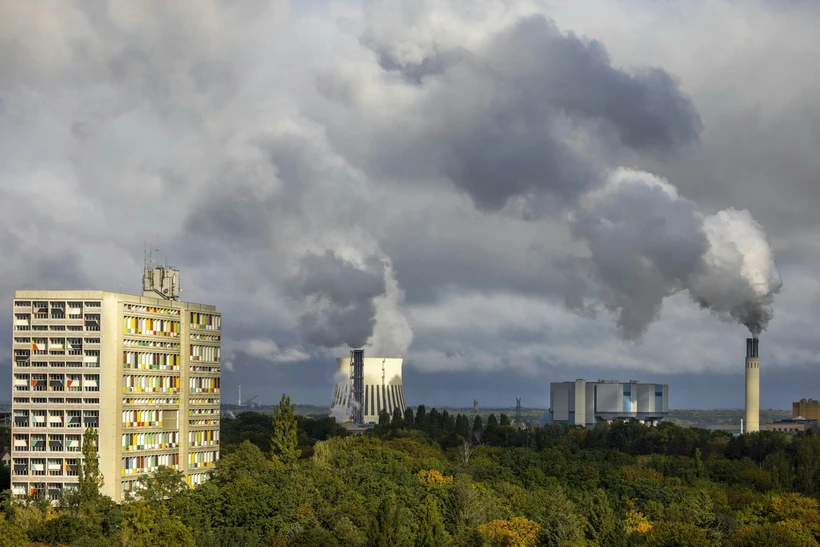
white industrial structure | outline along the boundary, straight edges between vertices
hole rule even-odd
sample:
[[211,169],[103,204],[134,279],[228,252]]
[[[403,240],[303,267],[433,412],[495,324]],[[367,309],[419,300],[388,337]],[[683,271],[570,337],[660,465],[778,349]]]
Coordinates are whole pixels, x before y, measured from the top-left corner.
[[337,358],[337,382],[334,388],[333,407],[341,410],[341,415],[336,414],[339,422],[378,423],[380,411],[385,410],[392,416],[395,409],[400,409],[403,414],[406,407],[402,379],[402,370],[403,358],[364,358],[362,350],[354,350],[348,358]]
[[640,383],[636,381],[624,382],[601,380],[597,382],[588,382],[582,379],[571,382],[550,383],[551,413],[547,417],[547,422],[567,423],[573,425],[593,426],[597,423],[618,420],[631,420],[655,424],[668,415],[668,384],[660,384]]
[[759,394],[760,390],[759,383],[760,373],[759,348],[759,342],[757,338],[749,338],[747,341],[747,353],[745,363],[745,432],[755,432],[759,431]]

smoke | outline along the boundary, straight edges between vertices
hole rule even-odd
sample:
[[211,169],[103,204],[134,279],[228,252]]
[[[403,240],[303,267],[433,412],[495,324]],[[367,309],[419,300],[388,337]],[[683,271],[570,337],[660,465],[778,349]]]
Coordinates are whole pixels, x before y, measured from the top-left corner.
[[663,179],[641,171],[620,169],[611,173],[602,186],[584,196],[570,218],[573,234],[587,243],[590,254],[591,274],[599,286],[604,306],[617,315],[617,325],[625,338],[637,339],[659,315],[664,298],[685,290],[694,301],[723,320],[733,320],[746,326],[755,336],[765,329],[773,314],[772,303],[782,284],[763,230],[753,219],[748,211],[726,210],[713,215],[703,215],[694,202],[678,195],[676,188]]
[[704,258],[705,272],[694,280],[690,289],[693,299],[725,320],[732,319],[746,326],[756,338],[767,327],[773,316],[772,304],[775,296],[782,289],[782,281],[777,270],[772,252],[763,229],[752,217],[748,211],[729,209],[704,218],[704,228],[710,243],[709,251]]
[[355,349],[364,346],[372,335],[377,313],[377,298],[386,294],[385,264],[375,256],[371,256],[361,265],[345,260],[329,249],[323,255],[309,254],[302,259],[298,278],[295,282],[299,297],[303,298],[305,310],[299,319],[298,329],[302,339],[313,345],[333,348],[345,345]]
[[333,404],[330,410],[330,416],[334,418],[338,424],[350,421],[352,410],[358,408],[358,403],[352,399],[352,385],[349,376],[342,371],[337,371],[334,377],[334,397]]
[[[419,30],[412,16],[405,29],[391,20],[388,33],[377,26],[368,28],[361,41],[376,52],[383,70],[401,73],[408,85],[425,87],[427,93],[414,107],[419,119],[432,120],[409,142],[425,144],[391,147],[414,164],[394,158],[393,163],[411,171],[431,165],[481,211],[518,216],[533,221],[560,213],[567,217],[571,235],[586,244],[588,255],[571,260],[565,271],[585,271],[593,282],[582,288],[582,279],[566,285],[565,301],[572,310],[593,316],[594,309],[581,294],[595,292],[603,306],[616,315],[617,327],[624,338],[637,340],[660,314],[664,299],[682,291],[722,320],[735,320],[758,334],[771,320],[773,299],[781,285],[764,232],[746,211],[727,210],[711,216],[701,212],[696,203],[679,195],[673,184],[646,172],[615,167],[623,158],[646,156],[664,159],[698,140],[703,125],[692,101],[681,90],[677,80],[662,69],[649,67],[627,70],[613,65],[602,43],[562,31],[548,18],[536,14],[519,19],[478,46],[463,49],[458,41],[434,40]],[[382,135],[384,142],[394,143],[395,135]]]

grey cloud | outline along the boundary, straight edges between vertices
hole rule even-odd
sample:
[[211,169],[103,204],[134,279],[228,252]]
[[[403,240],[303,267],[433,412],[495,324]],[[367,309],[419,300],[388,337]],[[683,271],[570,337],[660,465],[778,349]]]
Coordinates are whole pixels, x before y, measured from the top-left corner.
[[309,308],[299,321],[300,334],[305,341],[318,346],[335,347],[346,345],[355,348],[364,346],[372,335],[375,323],[376,307],[374,299],[385,294],[384,266],[375,256],[369,259],[363,268],[341,258],[330,250],[321,255],[309,254],[302,259],[298,278],[293,281],[300,297],[309,301]]
[[[660,69],[640,69],[631,73],[613,66],[602,44],[560,31],[554,23],[541,15],[521,18],[515,25],[493,37],[484,48],[471,52],[457,51],[444,63],[438,47],[422,63],[403,64],[385,57],[384,51],[390,51],[391,43],[377,43],[373,35],[389,41],[387,33],[369,34],[362,40],[379,53],[383,69],[400,70],[409,78],[426,64],[437,77],[422,84],[430,90],[418,107],[418,116],[428,121],[419,134],[408,132],[403,143],[388,135],[382,137],[396,153],[375,159],[377,163],[392,162],[422,171],[432,163],[484,211],[502,210],[517,195],[537,202],[545,194],[561,203],[573,204],[582,193],[600,183],[602,166],[577,146],[580,139],[605,140],[609,132],[624,148],[643,152],[668,154],[696,140],[702,126],[696,110],[672,76]],[[530,216],[547,215],[547,211],[529,210]]]

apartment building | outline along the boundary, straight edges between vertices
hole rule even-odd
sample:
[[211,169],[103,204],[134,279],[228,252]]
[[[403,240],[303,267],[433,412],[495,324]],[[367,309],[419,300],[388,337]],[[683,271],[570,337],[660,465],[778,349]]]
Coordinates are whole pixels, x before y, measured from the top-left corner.
[[191,487],[203,482],[219,455],[221,316],[213,306],[169,300],[159,291],[147,290],[140,296],[98,291],[48,291],[28,290],[15,292],[14,303],[13,361],[12,490],[17,497],[35,496],[57,501],[65,489],[77,486],[83,432],[88,427],[97,428],[100,469],[105,481],[101,492],[119,502],[141,476],[165,465],[183,471]]

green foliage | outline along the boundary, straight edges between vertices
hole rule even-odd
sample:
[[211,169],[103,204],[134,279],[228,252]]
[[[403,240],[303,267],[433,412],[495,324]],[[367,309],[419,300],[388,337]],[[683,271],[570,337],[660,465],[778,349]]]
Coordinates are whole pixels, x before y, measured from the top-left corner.
[[297,447],[298,443],[297,423],[294,410],[289,397],[283,394],[279,404],[273,411],[273,433],[271,437],[271,451],[273,459],[287,465],[291,465],[297,461],[301,452]]
[[648,547],[711,547],[706,532],[694,525],[680,522],[661,522],[652,528],[646,535],[646,541],[645,545]]
[[29,543],[26,533],[22,528],[11,522],[8,522],[4,516],[0,513],[0,547],[26,547]]
[[367,536],[367,543],[368,547],[392,547],[398,544],[399,540],[400,522],[400,517],[396,505],[396,500],[391,496],[386,496],[381,500],[376,513],[372,519]]
[[471,416],[421,407],[383,416],[383,424],[360,436],[350,436],[330,418],[297,417],[285,396],[273,417],[248,412],[223,423],[223,446],[210,481],[189,490],[180,471],[165,468],[138,477],[139,495],[118,507],[99,493],[100,477],[92,430],[86,431],[82,487],[55,509],[44,500],[24,499],[0,504],[0,547],[32,544],[90,547],[146,547],[176,545],[205,547],[313,545],[378,546],[493,546],[515,544],[524,535],[542,546],[676,546],[816,546],[820,533],[820,438],[813,435],[752,434],[738,437],[666,424],[654,428],[632,423],[602,424],[592,429],[556,424],[530,429],[513,427],[505,415],[488,417],[486,428]]
[[439,510],[436,500],[432,495],[428,495],[419,513],[418,530],[416,536],[415,545],[418,547],[442,547],[447,544],[448,536],[445,530],[443,519]]
[[82,444],[82,462],[78,470],[77,506],[82,510],[89,511],[99,502],[100,496],[100,488],[104,485],[104,480],[99,468],[99,461],[97,444],[98,440],[98,435],[96,430],[89,427],[84,432]]

